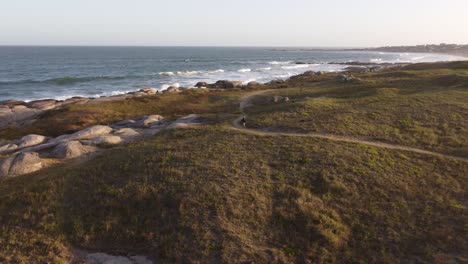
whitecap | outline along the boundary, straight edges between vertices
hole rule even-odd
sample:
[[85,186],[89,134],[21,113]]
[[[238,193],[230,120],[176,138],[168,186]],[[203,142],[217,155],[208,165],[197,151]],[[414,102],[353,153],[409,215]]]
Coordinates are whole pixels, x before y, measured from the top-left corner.
[[200,72],[198,71],[192,71],[180,72],[180,71],[175,74],[182,76],[186,76],[200,74]]
[[272,70],[272,67],[263,67],[265,68],[261,68],[254,70],[257,71],[268,71]]
[[241,69],[237,71],[243,73],[250,72],[251,72],[251,69],[245,68],[246,69]]
[[297,69],[310,67],[311,66],[307,64],[303,65],[305,64],[299,64],[301,65],[289,66],[283,66],[280,68],[288,70],[291,69]]
[[176,75],[172,72],[160,72],[159,75],[164,76],[171,76]]
[[219,70],[209,71],[208,74],[210,74],[222,73],[226,72],[222,69],[217,69]]
[[273,62],[269,62],[269,64],[274,65],[279,65],[290,64],[293,62],[291,61],[271,61]]

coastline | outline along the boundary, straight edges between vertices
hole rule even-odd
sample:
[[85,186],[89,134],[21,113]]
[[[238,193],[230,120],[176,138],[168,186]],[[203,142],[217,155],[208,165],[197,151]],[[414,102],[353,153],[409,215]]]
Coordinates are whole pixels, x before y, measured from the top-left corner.
[[[82,97],[76,96],[68,98],[64,100],[51,99],[51,98],[28,101],[10,100],[0,101],[0,129],[4,129],[12,126],[16,126],[20,127],[34,123],[39,116],[46,111],[63,109],[71,105],[95,104],[107,102],[111,102],[147,96],[152,96],[167,93],[179,93],[191,89],[217,89],[221,90],[232,89],[245,89],[254,88],[259,86],[281,84],[293,80],[299,76],[308,75],[336,74],[338,76],[348,72],[371,72],[393,67],[399,67],[414,63],[388,63],[358,62],[345,62],[347,63],[329,62],[328,64],[344,65],[344,68],[338,71],[307,71],[289,77],[284,79],[273,79],[264,83],[253,81],[248,82],[227,80],[219,80],[214,83],[199,82],[189,87],[169,86],[167,89],[160,91],[154,88],[144,88],[138,90],[110,96],[92,97]],[[346,73],[342,79],[347,81]]]

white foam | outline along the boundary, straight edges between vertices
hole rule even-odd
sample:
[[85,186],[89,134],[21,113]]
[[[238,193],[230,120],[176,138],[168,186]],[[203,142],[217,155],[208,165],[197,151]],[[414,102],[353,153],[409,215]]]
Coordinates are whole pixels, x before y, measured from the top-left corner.
[[293,69],[307,68],[311,66],[312,65],[304,64],[299,64],[301,65],[287,66],[283,66],[280,68],[288,70]]
[[160,72],[159,75],[164,76],[173,76],[176,75],[172,72]]
[[290,64],[293,62],[291,61],[273,61],[268,63],[271,65],[279,65]]
[[162,84],[160,89],[158,90],[162,90],[160,91],[168,89],[170,87],[175,87],[179,88],[180,87],[180,83],[168,83],[166,84]]
[[245,68],[246,69],[241,69],[237,71],[243,73],[250,72],[251,72],[251,69]]
[[202,72],[196,71],[190,71],[180,72],[180,71],[176,73],[177,75],[182,76],[187,76],[200,74]]
[[272,70],[272,67],[263,67],[265,68],[261,68],[254,70],[256,71],[260,71],[265,72],[263,71],[268,71]]
[[245,85],[251,82],[253,82],[257,80],[255,79],[250,79],[243,81],[243,85]]
[[209,71],[208,74],[210,74],[222,73],[226,72],[222,69],[217,69],[219,70]]

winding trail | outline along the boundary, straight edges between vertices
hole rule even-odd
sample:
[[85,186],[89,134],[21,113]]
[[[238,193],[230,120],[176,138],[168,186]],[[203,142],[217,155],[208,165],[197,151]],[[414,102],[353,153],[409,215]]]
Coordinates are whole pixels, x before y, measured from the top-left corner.
[[[341,136],[329,134],[315,133],[305,133],[283,132],[273,132],[244,128],[241,124],[242,115],[233,121],[233,129],[246,133],[264,136],[283,136],[302,137],[326,139],[332,141],[352,143],[361,144],[374,147],[405,151],[441,158],[452,159],[464,162],[468,162],[468,158],[454,156],[431,151],[410,147],[399,145],[380,142],[372,141],[346,136]],[[245,115],[244,109],[245,109],[253,105],[251,102],[255,96],[270,92],[276,90],[271,89],[267,90],[256,91],[241,97],[240,104],[240,110],[243,115]]]

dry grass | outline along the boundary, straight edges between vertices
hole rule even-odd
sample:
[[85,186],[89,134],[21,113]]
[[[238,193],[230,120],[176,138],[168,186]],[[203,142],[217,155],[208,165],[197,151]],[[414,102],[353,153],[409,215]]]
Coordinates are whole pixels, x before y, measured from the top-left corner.
[[466,201],[465,188],[467,181],[467,164],[350,144],[339,144],[321,140],[246,135],[216,126],[167,132],[149,141],[115,149],[106,154],[78,167],[59,167],[31,175],[3,181],[0,187],[0,223],[2,227],[0,261],[48,262],[68,259],[68,244],[97,251],[147,254],[162,262],[233,262],[252,261],[257,263],[272,262],[332,262],[394,263],[396,259],[407,263],[422,260],[432,262],[438,256],[463,256],[467,249],[464,216]]
[[[148,140],[114,148],[88,162],[56,166],[33,174],[0,181],[0,263],[66,263],[72,260],[72,247],[121,254],[135,253],[151,256],[158,263],[443,263],[468,259],[468,239],[466,231],[468,164],[457,161],[348,143],[338,143],[320,139],[253,135],[237,132],[227,127],[238,114],[236,102],[242,91],[217,93],[195,92],[136,99],[129,101],[91,106],[75,106],[63,112],[51,112],[42,118],[45,125],[30,127],[35,131],[46,131],[46,125],[56,124],[58,131],[74,130],[90,124],[111,122],[134,115],[157,113],[170,117],[196,112],[201,114],[208,125],[187,129],[166,131]],[[302,78],[275,87],[297,87],[275,93],[290,96],[295,101],[285,104],[272,104],[265,102],[269,97],[256,98],[257,107],[250,109],[255,125],[262,128],[310,131],[314,129],[337,133],[343,133],[426,147],[450,153],[466,153],[467,88],[459,84],[464,81],[465,69],[414,70],[405,69],[362,75],[362,81],[345,86],[336,82],[333,75]],[[450,86],[432,83],[448,75],[458,75]],[[447,144],[459,140],[459,146]]]

